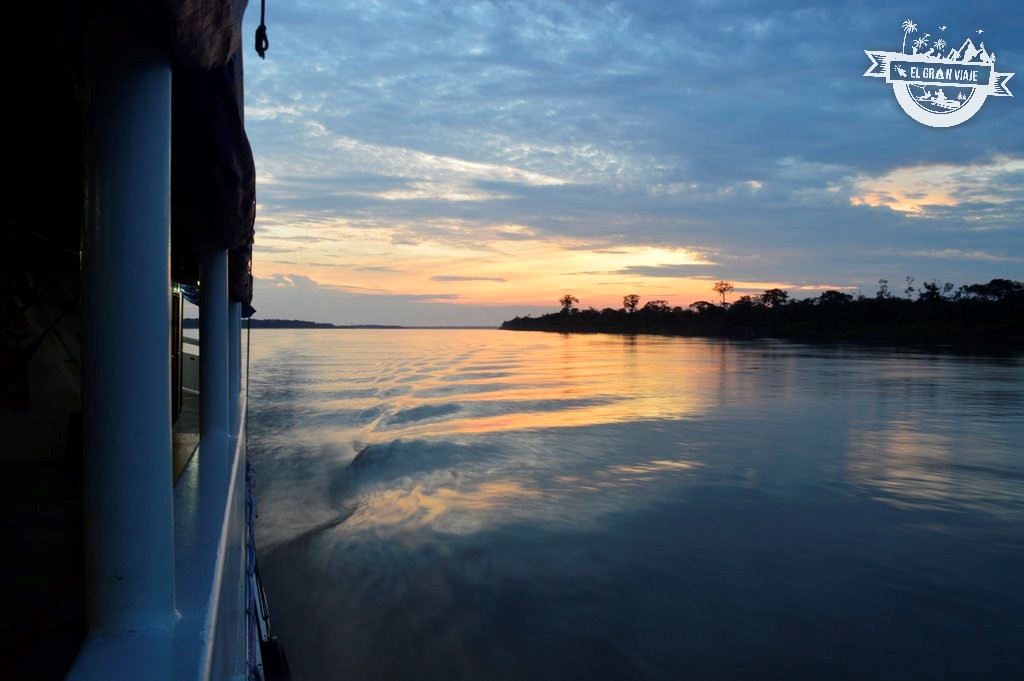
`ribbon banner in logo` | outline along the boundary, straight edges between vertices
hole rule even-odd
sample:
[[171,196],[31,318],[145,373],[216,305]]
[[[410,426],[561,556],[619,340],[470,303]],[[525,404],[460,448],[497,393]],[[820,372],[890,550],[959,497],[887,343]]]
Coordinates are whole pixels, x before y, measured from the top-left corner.
[[[884,78],[892,87],[898,101],[906,113],[919,122],[932,127],[951,127],[964,122],[978,112],[988,96],[1013,96],[1006,84],[1015,73],[1000,73],[995,71],[995,56],[975,50],[971,51],[964,48],[966,55],[956,51],[945,57],[936,57],[925,54],[864,50],[872,64],[863,75],[867,77]],[[981,61],[971,61],[980,56]]]

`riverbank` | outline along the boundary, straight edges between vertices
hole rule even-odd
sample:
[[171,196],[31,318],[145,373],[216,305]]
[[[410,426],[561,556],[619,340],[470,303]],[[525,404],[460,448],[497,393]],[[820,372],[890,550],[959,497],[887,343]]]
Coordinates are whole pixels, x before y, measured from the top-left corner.
[[571,309],[535,317],[517,317],[502,324],[501,329],[581,333],[652,334],[686,336],[742,338],[774,338],[802,341],[924,346],[954,346],[965,349],[1001,350],[1014,351],[1024,348],[1024,295],[1018,293],[998,298],[974,298],[919,300],[895,298],[854,298],[844,295],[793,301],[773,306],[747,301],[722,306],[702,301],[686,309],[664,305],[649,306],[632,312],[624,309]]

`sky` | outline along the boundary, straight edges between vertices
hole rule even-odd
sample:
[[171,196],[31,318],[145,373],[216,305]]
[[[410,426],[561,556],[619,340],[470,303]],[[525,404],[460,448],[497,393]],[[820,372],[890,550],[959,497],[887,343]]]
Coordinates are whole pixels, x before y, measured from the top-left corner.
[[862,77],[871,64],[864,50],[901,51],[907,18],[919,28],[907,38],[960,44],[968,37],[995,53],[998,72],[1024,71],[1024,4],[1016,2],[745,2],[741,0],[476,2],[389,0],[349,2],[267,0],[269,51],[262,62],[250,48],[260,6],[251,2],[246,18],[246,123],[257,166],[257,219],[253,269],[257,317],[306,319],[340,324],[495,325],[514,316],[556,311],[565,292],[577,296],[581,307],[620,307],[626,293],[685,307],[696,300],[715,300],[714,281],[732,281],[737,296],[779,286],[798,299],[829,289],[873,295],[881,278],[901,292],[906,279],[964,284],[1024,276],[1024,75],[1007,83],[1017,97],[989,97],[977,115],[954,128],[929,128],[906,115],[883,79]]

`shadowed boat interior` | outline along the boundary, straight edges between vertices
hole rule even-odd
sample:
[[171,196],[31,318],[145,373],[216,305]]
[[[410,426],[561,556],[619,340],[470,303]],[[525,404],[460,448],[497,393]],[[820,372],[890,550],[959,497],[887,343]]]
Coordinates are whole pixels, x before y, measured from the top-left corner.
[[[82,342],[83,338],[82,269],[90,153],[83,131],[90,100],[88,54],[89,28],[98,16],[69,2],[47,4],[19,3],[7,9],[8,31],[0,47],[0,125],[5,175],[0,206],[0,442],[0,541],[7,557],[0,566],[0,679],[64,679],[87,635],[83,501],[88,482],[82,423]],[[180,3],[181,13],[160,27],[160,11],[132,6],[105,6],[104,11],[137,24],[165,44],[173,60],[175,157],[172,192],[171,283],[198,284],[201,249],[211,242],[229,250],[232,299],[248,301],[248,261],[251,250],[254,178],[251,155],[240,119],[240,59],[236,59],[243,2],[196,2]],[[182,372],[181,363],[197,362],[182,345],[179,313],[167,343],[177,361],[173,383],[173,481],[178,481],[200,441],[198,384],[180,392],[182,374],[198,379],[197,367]],[[207,36],[187,22],[207,11],[218,12],[218,22],[206,22]],[[220,174],[225,184],[210,183],[209,177]]]

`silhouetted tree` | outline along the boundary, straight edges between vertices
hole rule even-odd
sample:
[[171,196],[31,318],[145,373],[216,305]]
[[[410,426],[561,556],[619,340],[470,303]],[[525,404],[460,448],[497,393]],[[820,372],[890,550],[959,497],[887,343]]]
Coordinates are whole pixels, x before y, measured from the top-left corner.
[[934,279],[932,282],[923,284],[918,294],[918,300],[924,302],[935,302],[944,299],[944,296],[950,292],[953,288],[953,284],[947,282],[940,286]]
[[634,313],[638,305],[640,299],[638,295],[634,294],[630,294],[623,297],[623,305],[625,310],[630,313]]
[[987,300],[1003,300],[1015,297],[1024,296],[1024,283],[1016,281],[1004,279],[994,279],[986,284],[976,284],[960,287],[963,294],[968,296],[975,297]]
[[759,296],[762,303],[771,308],[775,308],[784,304],[785,304],[788,299],[788,292],[778,288],[774,288],[763,291],[765,292]]
[[852,295],[833,290],[827,290],[819,296],[818,301],[819,304],[839,304],[851,302],[854,299]]
[[723,307],[726,303],[725,298],[726,294],[732,292],[734,289],[733,285],[729,282],[725,281],[718,281],[713,286],[713,290],[720,294],[722,298]]
[[579,303],[578,298],[568,293],[559,298],[559,302],[562,307],[562,313],[569,314],[573,308],[573,305]]
[[668,312],[671,308],[665,300],[650,300],[642,308],[643,311],[656,312]]
[[876,299],[886,299],[891,297],[888,287],[888,280],[881,277],[878,281],[879,285],[879,289],[876,295]]

